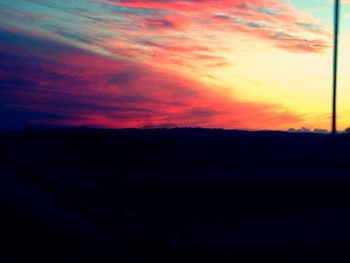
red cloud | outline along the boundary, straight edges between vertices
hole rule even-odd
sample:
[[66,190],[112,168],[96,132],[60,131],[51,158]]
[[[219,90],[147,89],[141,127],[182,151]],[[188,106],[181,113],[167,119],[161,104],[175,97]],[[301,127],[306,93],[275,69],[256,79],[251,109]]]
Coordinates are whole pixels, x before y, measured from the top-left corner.
[[[240,101],[223,93],[214,92],[212,88],[201,83],[158,68],[118,59],[114,59],[49,42],[44,42],[31,37],[37,45],[32,47],[31,53],[24,53],[15,47],[5,53],[0,41],[0,80],[2,84],[2,91],[1,100],[6,102],[5,108],[8,115],[26,123],[58,125],[83,125],[114,128],[129,127],[169,126],[242,128],[251,129],[285,129],[291,126],[300,126],[302,122],[301,118],[278,105],[250,103]],[[39,56],[42,45],[46,45],[44,50],[50,54],[50,58]],[[30,37],[23,37],[23,42],[27,42]]]
[[[181,31],[190,37],[193,30],[198,32],[240,32],[251,35],[271,41],[272,45],[295,52],[322,52],[329,46],[330,34],[326,28],[310,14],[296,10],[291,4],[274,0],[253,0],[249,1],[241,0],[222,0],[170,1],[153,0],[151,1],[123,0],[101,0],[111,4],[123,7],[156,10],[164,11],[152,18],[153,21],[151,29],[157,29],[158,34]],[[134,18],[134,23],[149,26],[151,20],[137,15]],[[282,34],[289,34],[294,40],[289,42],[282,38],[275,38],[276,34]],[[138,34],[148,34],[144,31]],[[196,38],[192,41],[198,41]]]

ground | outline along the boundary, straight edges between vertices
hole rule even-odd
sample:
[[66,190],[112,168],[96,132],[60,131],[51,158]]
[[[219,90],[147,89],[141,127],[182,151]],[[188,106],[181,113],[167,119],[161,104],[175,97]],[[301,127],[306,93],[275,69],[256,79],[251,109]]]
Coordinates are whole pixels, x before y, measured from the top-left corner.
[[[131,261],[190,262],[195,258],[222,262],[226,260],[255,261],[297,262],[320,258],[334,260],[338,256],[346,255],[346,249],[350,243],[350,213],[349,202],[350,172],[347,166],[349,156],[350,136],[343,135],[337,138],[336,162],[332,161],[330,136],[318,134],[295,134],[279,132],[249,132],[195,129],[153,130],[131,130],[58,129],[9,133],[3,133],[1,137],[2,173],[15,173],[6,178],[17,179],[8,183],[2,199],[8,202],[10,196],[25,200],[32,214],[37,214],[35,207],[48,207],[42,214],[67,214],[70,227],[63,227],[64,235],[75,241],[77,251],[89,247],[101,261],[122,255]],[[43,233],[45,224],[31,223],[25,216],[18,221],[18,211],[22,211],[19,205],[13,205],[7,212],[18,223],[7,223],[13,228],[22,227],[23,232],[17,233],[19,239],[31,239],[33,224],[38,234]],[[88,244],[80,241],[80,235],[95,233],[95,227],[104,232]],[[73,252],[69,245],[61,247],[60,255],[63,259]],[[51,219],[45,219],[46,225],[63,223],[60,217],[51,216]],[[53,244],[60,243],[57,234],[50,233],[50,239]],[[77,257],[94,259],[88,253],[77,253]],[[120,242],[126,246],[119,253]],[[3,237],[10,238],[11,232]],[[55,245],[49,249],[55,252]]]

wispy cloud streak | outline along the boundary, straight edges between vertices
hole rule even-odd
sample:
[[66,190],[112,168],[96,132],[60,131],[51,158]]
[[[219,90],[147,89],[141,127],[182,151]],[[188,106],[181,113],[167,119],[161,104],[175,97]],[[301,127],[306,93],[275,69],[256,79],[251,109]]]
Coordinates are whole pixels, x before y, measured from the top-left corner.
[[[167,71],[158,68],[154,68],[130,61],[112,58],[81,50],[62,44],[16,32],[1,31],[0,50],[0,69],[1,97],[0,102],[2,127],[22,127],[26,125],[87,125],[97,127],[172,127],[179,126],[195,127],[259,128],[263,128],[268,122],[270,127],[285,128],[282,123],[288,119],[288,123],[299,123],[301,118],[277,105],[259,104],[244,102],[215,93],[208,86]],[[31,52],[27,52],[20,47],[13,48],[9,52],[7,47],[19,41],[24,46],[31,46]],[[42,46],[47,48],[41,51]]]

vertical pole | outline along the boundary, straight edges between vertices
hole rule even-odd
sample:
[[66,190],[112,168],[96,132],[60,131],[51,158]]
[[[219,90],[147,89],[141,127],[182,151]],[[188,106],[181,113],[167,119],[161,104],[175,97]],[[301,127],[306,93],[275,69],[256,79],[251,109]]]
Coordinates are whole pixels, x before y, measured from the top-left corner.
[[331,170],[334,171],[337,169],[337,151],[336,147],[337,141],[336,142],[337,134],[337,94],[338,60],[338,56],[339,24],[340,2],[340,0],[335,0],[334,13],[334,43],[333,66],[333,94],[332,111],[332,115],[331,148],[330,154],[331,154],[330,158]]
[[340,4],[340,0],[335,0],[334,21],[334,44],[333,65],[333,95],[332,116],[332,137],[335,138],[337,133],[337,124],[336,120],[337,116],[337,106],[336,108],[337,100],[337,85],[338,65],[338,49],[339,29],[339,18]]

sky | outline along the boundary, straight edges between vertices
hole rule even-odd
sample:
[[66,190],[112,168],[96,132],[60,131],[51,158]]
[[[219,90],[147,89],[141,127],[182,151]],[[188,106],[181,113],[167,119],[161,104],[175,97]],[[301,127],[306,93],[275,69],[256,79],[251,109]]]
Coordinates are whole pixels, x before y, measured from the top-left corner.
[[[82,126],[109,128],[121,128],[196,127],[259,130],[286,130],[290,128],[329,129],[331,112],[333,21],[333,1],[326,0],[134,0],[0,0],[0,129],[55,126]],[[343,0],[341,18],[338,129],[342,130],[350,125],[350,61],[350,0]]]

